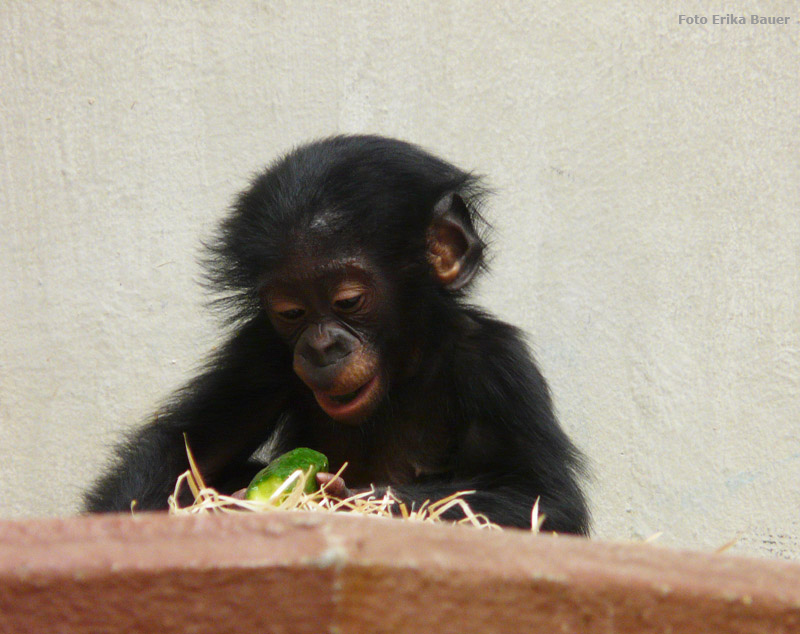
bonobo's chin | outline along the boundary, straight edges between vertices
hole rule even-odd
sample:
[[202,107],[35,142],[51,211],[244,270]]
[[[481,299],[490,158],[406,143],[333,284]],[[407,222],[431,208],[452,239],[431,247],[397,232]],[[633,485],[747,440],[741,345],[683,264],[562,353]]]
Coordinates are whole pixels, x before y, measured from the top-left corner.
[[365,383],[353,390],[346,392],[339,391],[335,393],[313,390],[316,401],[322,410],[329,416],[338,422],[350,425],[358,425],[365,421],[370,414],[375,410],[384,392],[383,383],[380,377],[377,373]]

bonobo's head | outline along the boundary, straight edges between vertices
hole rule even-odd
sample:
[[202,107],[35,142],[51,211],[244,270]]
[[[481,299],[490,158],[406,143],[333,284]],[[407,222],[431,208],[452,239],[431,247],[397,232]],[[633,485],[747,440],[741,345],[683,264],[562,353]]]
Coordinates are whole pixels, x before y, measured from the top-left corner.
[[353,425],[363,422],[386,396],[390,385],[396,385],[415,373],[431,345],[431,332],[457,308],[457,299],[482,265],[484,244],[475,228],[479,220],[476,209],[482,191],[476,178],[412,145],[400,141],[372,136],[340,136],[304,145],[272,164],[239,198],[211,248],[210,279],[225,296],[222,301],[235,309],[233,321],[248,321],[264,311],[275,332],[292,348],[294,372],[308,387],[322,410],[335,420]]

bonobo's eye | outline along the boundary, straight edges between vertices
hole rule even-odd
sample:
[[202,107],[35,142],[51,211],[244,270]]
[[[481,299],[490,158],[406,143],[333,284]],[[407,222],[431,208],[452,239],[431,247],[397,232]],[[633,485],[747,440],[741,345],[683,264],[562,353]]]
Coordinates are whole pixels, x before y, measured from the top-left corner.
[[302,318],[305,313],[303,309],[296,308],[277,313],[280,318],[287,321],[296,321]]
[[269,309],[281,320],[290,323],[297,322],[305,316],[306,311],[302,306],[294,302],[280,299],[274,299],[269,301]]
[[352,313],[358,310],[363,306],[365,299],[365,295],[363,287],[359,286],[354,286],[346,285],[334,295],[332,303],[335,310],[341,313]]
[[334,305],[336,309],[342,312],[351,312],[358,309],[363,304],[363,293],[355,296],[335,300]]

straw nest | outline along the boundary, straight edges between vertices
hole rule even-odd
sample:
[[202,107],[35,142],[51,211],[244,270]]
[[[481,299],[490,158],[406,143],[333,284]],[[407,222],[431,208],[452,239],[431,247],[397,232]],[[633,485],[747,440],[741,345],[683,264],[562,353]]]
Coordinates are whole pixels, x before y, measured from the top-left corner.
[[[411,507],[396,497],[388,488],[385,494],[379,495],[373,490],[361,492],[345,499],[336,498],[326,493],[327,484],[311,494],[304,492],[306,482],[312,475],[311,471],[295,470],[272,495],[268,501],[253,501],[222,494],[206,485],[187,445],[190,468],[178,478],[173,494],[169,499],[170,514],[184,515],[210,513],[271,512],[293,511],[355,514],[372,517],[399,517],[405,520],[420,522],[447,522],[443,515],[454,508],[461,511],[463,517],[453,523],[464,524],[483,529],[501,529],[485,516],[472,510],[466,500],[474,491],[460,491],[436,501],[426,501],[417,508]],[[532,510],[532,530],[537,533],[544,518],[538,514],[538,499]],[[179,503],[187,487],[194,501],[187,505]],[[345,464],[336,475],[340,476],[346,467]]]

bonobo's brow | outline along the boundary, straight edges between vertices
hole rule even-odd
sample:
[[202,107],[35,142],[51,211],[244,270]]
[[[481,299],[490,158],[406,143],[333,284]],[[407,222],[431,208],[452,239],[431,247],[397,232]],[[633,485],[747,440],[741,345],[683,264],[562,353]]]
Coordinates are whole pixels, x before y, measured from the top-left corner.
[[294,287],[317,283],[323,283],[329,286],[341,282],[346,279],[356,279],[367,283],[373,278],[370,270],[361,259],[353,258],[330,261],[317,261],[312,256],[293,263],[288,266],[267,273],[262,279],[260,284],[261,288],[275,288]]

